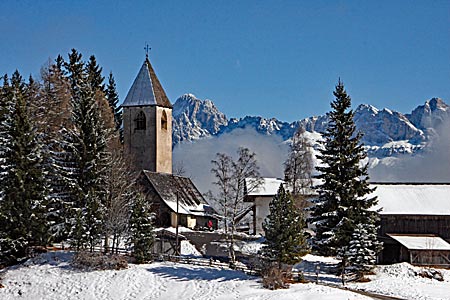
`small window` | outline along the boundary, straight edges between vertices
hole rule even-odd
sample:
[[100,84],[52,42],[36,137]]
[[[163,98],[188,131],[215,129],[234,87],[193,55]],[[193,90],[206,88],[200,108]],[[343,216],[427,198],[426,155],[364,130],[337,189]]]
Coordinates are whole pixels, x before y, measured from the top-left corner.
[[167,115],[165,111],[163,111],[161,119],[161,128],[165,130],[167,130],[168,121],[167,120]]
[[145,130],[146,128],[146,118],[144,113],[142,112],[144,111],[140,111],[137,115],[136,119],[135,120],[136,126],[136,130]]

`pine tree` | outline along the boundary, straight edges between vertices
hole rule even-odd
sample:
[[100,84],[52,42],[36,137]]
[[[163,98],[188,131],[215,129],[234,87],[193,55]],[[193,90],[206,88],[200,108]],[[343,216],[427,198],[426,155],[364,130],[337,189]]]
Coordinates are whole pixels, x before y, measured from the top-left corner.
[[116,89],[116,84],[112,72],[110,72],[108,79],[108,84],[106,90],[106,97],[107,99],[112,112],[114,115],[115,129],[120,132],[120,140],[123,141],[123,133],[121,129],[122,121],[122,111],[120,107],[119,105],[118,107],[119,98]]
[[283,185],[280,185],[277,193],[269,205],[270,212],[263,224],[263,228],[265,232],[266,244],[263,249],[263,256],[269,260],[278,263],[279,268],[283,264],[293,265],[301,261],[301,257],[308,253],[308,246],[303,232],[305,225],[303,215],[296,207],[292,195],[284,189]]
[[37,245],[45,245],[48,241],[48,230],[45,215],[47,196],[47,187],[45,183],[42,161],[40,142],[37,138],[35,128],[30,119],[27,104],[27,96],[25,84],[17,70],[12,76],[10,88],[6,88],[7,98],[10,102],[10,110],[1,131],[6,134],[7,139],[6,143],[8,148],[3,158],[5,166],[2,178],[2,192],[0,220],[0,245],[2,258],[10,262],[25,256],[29,247]]
[[87,81],[94,93],[99,92],[105,92],[104,79],[102,75],[102,69],[98,64],[94,55],[91,55],[86,65]]
[[381,249],[381,243],[376,239],[377,229],[374,224],[357,224],[354,230],[348,247],[344,248],[343,255],[341,253],[341,258],[347,262],[350,268],[350,271],[355,272],[358,278],[359,279],[372,270],[373,266],[376,262],[377,254]]
[[71,88],[72,117],[74,128],[65,132],[63,146],[65,153],[65,161],[61,169],[65,175],[67,186],[71,191],[71,223],[72,227],[69,235],[75,248],[83,248],[89,245],[90,251],[99,242],[102,229],[102,220],[104,213],[104,202],[105,192],[104,188],[105,176],[109,156],[106,148],[107,134],[92,88],[87,82],[88,76],[85,71],[81,56],[76,50],[72,50],[66,67]]
[[339,81],[333,94],[336,98],[331,104],[332,110],[329,114],[330,121],[324,135],[325,141],[318,157],[324,165],[316,168],[321,173],[316,177],[323,182],[318,187],[319,196],[312,210],[311,218],[316,227],[315,245],[321,254],[328,255],[336,255],[338,250],[349,245],[356,224],[374,224],[377,219],[377,213],[368,210],[377,203],[376,197],[367,197],[374,189],[370,188],[368,181],[367,165],[361,167],[362,160],[367,156],[360,141],[363,134],[355,132],[355,124],[353,120],[354,113],[351,109],[351,100],[345,91],[343,83]]
[[66,205],[70,200],[70,192],[65,183],[65,179],[61,171],[65,163],[65,159],[67,154],[63,152],[62,143],[63,132],[73,129],[73,124],[71,118],[72,112],[69,81],[64,77],[62,68],[64,62],[61,56],[58,56],[57,61],[41,71],[42,84],[40,95],[36,100],[36,107],[35,118],[37,122],[38,129],[42,143],[44,155],[44,164],[46,179],[50,188],[50,195],[49,202],[47,206],[47,216],[50,227],[50,233],[55,241],[63,241],[67,236],[67,224]]
[[[7,74],[3,76],[4,80],[3,85],[0,90],[0,182],[3,182],[3,178],[7,173],[9,168],[6,164],[6,160],[8,155],[11,150],[11,144],[12,140],[9,134],[9,130],[11,123],[10,119],[12,114],[13,109],[12,100],[12,94],[10,90],[9,80]],[[3,183],[0,187],[0,202],[3,197],[4,193],[4,187]]]
[[153,226],[152,222],[154,217],[147,202],[146,202],[144,197],[142,195],[138,195],[133,205],[130,222],[130,241],[133,246],[133,254],[135,258],[137,263],[144,263],[150,261],[152,258],[152,250],[154,242],[154,237]]

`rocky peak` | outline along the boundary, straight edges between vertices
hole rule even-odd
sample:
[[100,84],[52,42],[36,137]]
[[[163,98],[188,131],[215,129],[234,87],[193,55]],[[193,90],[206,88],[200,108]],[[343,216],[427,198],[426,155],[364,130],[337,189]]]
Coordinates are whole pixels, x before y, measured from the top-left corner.
[[211,100],[201,100],[197,98],[192,94],[184,94],[176,100],[173,110],[173,143],[176,144],[181,141],[198,139],[203,137],[207,137],[216,134],[219,130],[221,126],[225,126],[228,124],[228,120],[224,114],[220,112]]
[[423,105],[419,106],[413,110],[411,114],[405,116],[410,120],[412,124],[421,129],[428,131],[433,128],[439,127],[444,121],[450,119],[450,106],[445,103],[442,99],[438,98],[432,98]]

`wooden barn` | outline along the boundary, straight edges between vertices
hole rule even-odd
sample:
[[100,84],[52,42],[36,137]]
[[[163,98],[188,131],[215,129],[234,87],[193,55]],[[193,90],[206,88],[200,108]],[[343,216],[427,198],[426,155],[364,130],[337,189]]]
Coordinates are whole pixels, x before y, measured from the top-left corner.
[[435,265],[450,266],[450,184],[390,183],[375,183],[371,185],[376,188],[374,193],[378,198],[378,206],[374,209],[380,209],[380,227],[379,238],[384,244],[384,248],[379,257],[379,263],[409,262],[413,264],[424,265]]
[[145,170],[141,172],[140,183],[143,188],[146,199],[151,203],[152,209],[156,215],[156,226],[166,227],[169,226],[176,227],[177,221],[177,215],[179,220],[178,224],[191,229],[198,229],[207,227],[208,222],[211,221],[215,229],[217,225],[217,217],[216,213],[212,207],[208,205],[202,194],[198,190],[189,178],[166,173],[151,172]]
[[[378,205],[373,209],[380,210],[380,224],[379,239],[384,243],[384,248],[378,258],[378,263],[385,263],[408,262],[419,265],[438,265],[450,267],[450,184],[392,183],[372,183],[371,187],[377,188],[372,196],[378,196]],[[265,178],[260,186],[247,194],[246,201],[252,203],[253,213],[253,222],[250,233],[255,234],[264,234],[262,223],[269,213],[269,204],[283,180],[274,178]]]

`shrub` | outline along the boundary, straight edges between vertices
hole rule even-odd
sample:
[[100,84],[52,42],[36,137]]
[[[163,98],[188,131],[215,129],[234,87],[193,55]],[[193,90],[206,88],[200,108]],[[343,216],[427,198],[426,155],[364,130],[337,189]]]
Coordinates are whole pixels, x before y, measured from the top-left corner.
[[292,281],[292,266],[283,264],[281,266],[276,263],[269,262],[265,265],[261,271],[263,286],[264,287],[272,290],[284,288],[289,288],[289,285]]
[[72,266],[79,269],[84,270],[117,270],[126,269],[128,266],[127,260],[124,256],[115,254],[111,255],[105,255],[101,253],[95,253],[83,251],[76,253],[72,260]]

